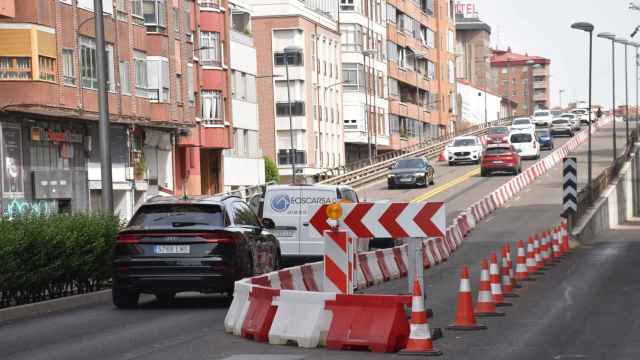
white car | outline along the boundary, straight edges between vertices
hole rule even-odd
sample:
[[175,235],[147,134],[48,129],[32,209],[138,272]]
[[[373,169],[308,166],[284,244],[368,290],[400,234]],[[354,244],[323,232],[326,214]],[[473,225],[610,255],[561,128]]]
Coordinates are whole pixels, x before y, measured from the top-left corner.
[[509,142],[516,150],[522,159],[523,158],[538,159],[540,156],[540,145],[538,142],[534,132],[529,130],[515,130],[517,131],[512,131],[509,137]]
[[480,164],[483,150],[483,146],[479,138],[475,136],[463,136],[454,138],[453,143],[445,147],[445,151],[449,165],[451,166],[461,162],[471,162]]
[[569,121],[572,125],[572,129],[575,131],[579,131],[581,127],[580,121],[578,117],[574,114],[570,113],[563,113],[560,117]]
[[[578,117],[580,123],[589,124],[589,114],[587,109],[575,109],[570,112]],[[592,119],[592,123],[594,120],[595,119]]]
[[536,126],[539,126],[548,127],[551,123],[553,119],[553,116],[550,110],[539,110],[534,112],[533,117],[533,121]]
[[521,117],[523,118],[517,118],[513,120],[511,127],[512,130],[528,130],[533,131],[535,128],[535,126],[531,119],[532,118],[525,117]]

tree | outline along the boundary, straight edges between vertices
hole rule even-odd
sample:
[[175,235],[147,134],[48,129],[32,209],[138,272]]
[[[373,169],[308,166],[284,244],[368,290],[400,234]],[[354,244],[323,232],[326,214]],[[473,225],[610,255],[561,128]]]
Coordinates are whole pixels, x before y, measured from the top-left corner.
[[278,183],[279,181],[279,173],[278,168],[274,161],[268,157],[266,156],[264,157],[265,165],[265,180],[267,183],[272,182]]

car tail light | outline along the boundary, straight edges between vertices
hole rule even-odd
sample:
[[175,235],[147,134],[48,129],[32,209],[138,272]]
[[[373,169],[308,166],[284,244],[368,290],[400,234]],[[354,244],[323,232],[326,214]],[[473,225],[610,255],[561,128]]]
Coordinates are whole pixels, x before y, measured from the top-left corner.
[[204,233],[200,234],[196,234],[200,237],[206,240],[207,243],[230,243],[234,242],[234,238],[230,235],[217,233]]
[[126,234],[119,234],[116,239],[116,244],[137,244],[142,238],[140,235]]

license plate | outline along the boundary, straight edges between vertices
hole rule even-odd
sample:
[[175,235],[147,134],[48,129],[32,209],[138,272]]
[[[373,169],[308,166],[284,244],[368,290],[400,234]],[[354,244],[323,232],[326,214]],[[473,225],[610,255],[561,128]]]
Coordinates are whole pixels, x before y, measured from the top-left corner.
[[408,183],[413,181],[413,179],[411,178],[401,178],[400,181],[404,183]]
[[493,161],[493,164],[502,164],[505,162],[501,161]]
[[189,254],[190,252],[190,246],[188,245],[156,245],[155,248],[155,253],[158,254]]
[[272,232],[274,236],[279,237],[294,237],[295,235],[295,230],[273,230]]

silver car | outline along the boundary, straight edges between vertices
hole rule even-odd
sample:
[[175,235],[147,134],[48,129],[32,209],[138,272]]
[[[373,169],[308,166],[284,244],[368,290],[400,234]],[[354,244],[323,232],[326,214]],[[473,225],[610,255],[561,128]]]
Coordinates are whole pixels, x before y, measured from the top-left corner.
[[572,137],[574,133],[573,131],[573,127],[569,120],[562,118],[555,118],[551,123],[551,132],[552,136],[565,135]]
[[560,116],[561,118],[569,120],[569,121],[572,125],[573,132],[574,131],[578,131],[581,129],[581,125],[580,120],[576,114],[569,113],[565,113]]

